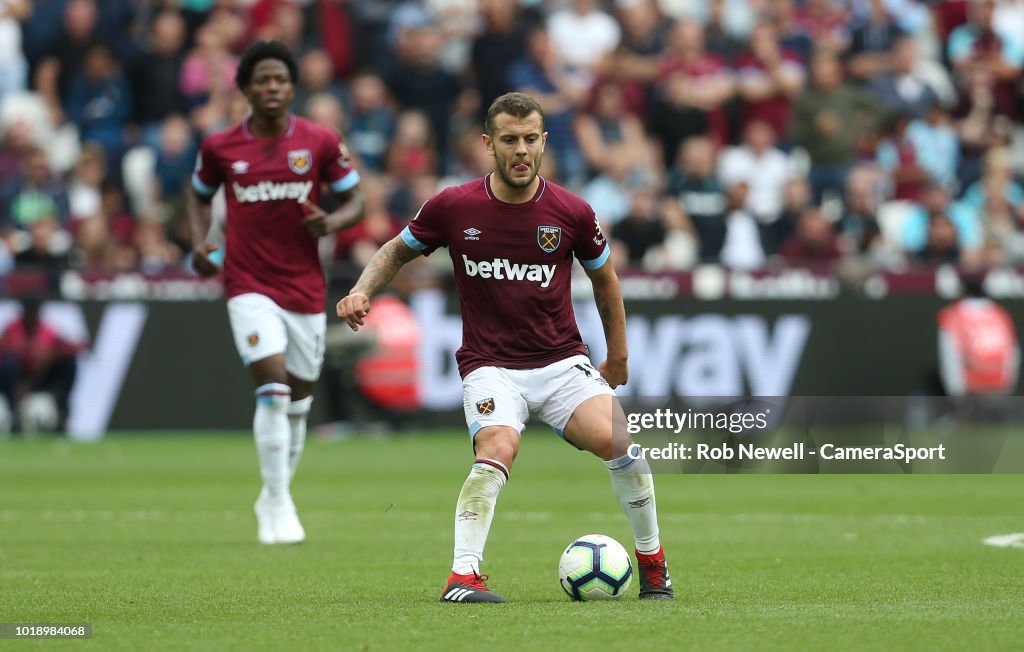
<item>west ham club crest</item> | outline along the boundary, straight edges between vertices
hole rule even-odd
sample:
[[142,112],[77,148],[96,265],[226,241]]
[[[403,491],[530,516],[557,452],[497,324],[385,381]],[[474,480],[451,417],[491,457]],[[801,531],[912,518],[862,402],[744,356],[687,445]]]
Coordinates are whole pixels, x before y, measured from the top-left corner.
[[495,408],[495,403],[493,398],[488,398],[479,401],[475,403],[478,413],[484,415],[492,414]]
[[539,226],[537,230],[537,240],[541,250],[547,253],[552,253],[557,250],[560,244],[561,232],[561,227],[551,226]]
[[288,152],[288,164],[291,170],[297,174],[305,174],[312,168],[312,158],[310,150],[305,149],[303,150],[293,150]]

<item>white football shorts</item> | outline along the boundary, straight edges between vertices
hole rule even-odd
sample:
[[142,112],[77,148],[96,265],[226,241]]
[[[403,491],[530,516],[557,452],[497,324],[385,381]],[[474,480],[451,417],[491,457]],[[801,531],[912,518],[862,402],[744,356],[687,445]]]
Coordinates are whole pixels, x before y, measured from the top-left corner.
[[511,369],[489,366],[476,369],[463,379],[465,419],[472,439],[481,428],[498,425],[512,427],[521,433],[530,415],[534,415],[551,427],[564,438],[563,430],[578,406],[591,397],[615,394],[586,356],[578,355],[535,369]]
[[324,345],[326,326],[326,313],[309,314],[286,311],[265,295],[248,293],[230,298],[227,302],[228,314],[237,350],[245,366],[275,354],[284,353],[287,371],[298,378],[309,381],[317,381],[324,359]]

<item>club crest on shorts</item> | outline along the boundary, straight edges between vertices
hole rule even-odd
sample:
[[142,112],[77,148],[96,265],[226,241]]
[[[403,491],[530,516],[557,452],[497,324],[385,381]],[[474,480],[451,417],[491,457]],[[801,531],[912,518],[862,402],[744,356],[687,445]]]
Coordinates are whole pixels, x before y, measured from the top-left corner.
[[488,398],[476,402],[476,408],[479,414],[485,415],[493,413],[495,409],[495,403],[493,398]]
[[537,233],[537,239],[539,247],[546,253],[552,253],[559,248],[562,228],[554,226],[538,226]]
[[302,150],[293,150],[288,152],[288,164],[291,170],[298,174],[305,174],[312,168],[312,156],[310,150],[304,149]]
[[255,346],[259,343],[260,339],[259,334],[254,332],[247,336],[247,341],[250,346]]

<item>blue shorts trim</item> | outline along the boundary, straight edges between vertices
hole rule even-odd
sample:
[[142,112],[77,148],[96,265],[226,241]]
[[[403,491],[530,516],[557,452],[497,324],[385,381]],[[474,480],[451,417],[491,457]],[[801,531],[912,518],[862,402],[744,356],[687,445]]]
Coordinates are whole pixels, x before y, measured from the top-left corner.
[[565,438],[564,431],[561,429],[552,427],[555,433],[564,441],[572,446],[578,450],[582,451],[585,450],[578,446],[574,443]]

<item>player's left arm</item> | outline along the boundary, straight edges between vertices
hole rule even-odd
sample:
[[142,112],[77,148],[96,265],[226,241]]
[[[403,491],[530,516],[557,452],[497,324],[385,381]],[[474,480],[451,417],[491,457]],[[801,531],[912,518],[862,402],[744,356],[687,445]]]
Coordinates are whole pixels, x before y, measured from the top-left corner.
[[628,377],[628,372],[625,310],[618,278],[610,259],[595,269],[584,268],[592,283],[595,300],[602,323],[606,339],[608,352],[606,360],[599,365],[599,372],[612,388],[626,384]]
[[354,165],[349,151],[342,141],[339,135],[331,130],[326,130],[321,141],[322,149],[318,157],[320,178],[329,185],[338,202],[338,208],[329,213],[307,199],[303,204],[306,215],[303,224],[311,236],[316,238],[352,227],[362,221],[365,211],[365,199],[359,186],[360,176]]
[[303,224],[311,236],[316,238],[349,228],[356,225],[363,219],[365,212],[365,202],[364,197],[358,185],[340,193],[334,193],[340,205],[335,211],[328,213],[318,206],[307,199],[303,204],[307,217],[303,220]]

